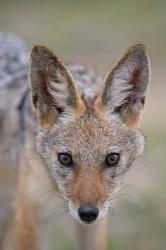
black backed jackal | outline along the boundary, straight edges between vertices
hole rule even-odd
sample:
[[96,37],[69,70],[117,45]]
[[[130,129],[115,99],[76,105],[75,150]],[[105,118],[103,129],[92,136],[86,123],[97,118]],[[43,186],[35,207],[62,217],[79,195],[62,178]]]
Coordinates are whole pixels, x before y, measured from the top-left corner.
[[[46,242],[45,224],[48,214],[54,218],[54,209],[57,196],[61,197],[69,213],[78,224],[78,250],[106,250],[106,238],[107,216],[111,203],[112,198],[117,191],[126,172],[131,166],[134,160],[144,152],[144,137],[139,129],[142,111],[144,107],[149,79],[149,63],[145,47],[141,44],[137,44],[129,48],[114,65],[104,80],[103,80],[92,71],[78,65],[71,65],[65,66],[53,52],[44,46],[35,46],[31,51],[28,73],[27,64],[28,52],[23,43],[15,37],[0,33],[0,120],[1,144],[0,148],[1,158],[0,164],[1,202],[1,226],[0,230],[3,240],[3,249],[32,250],[39,250],[48,249]],[[14,194],[16,194],[15,214],[12,219],[8,216],[10,210],[9,201]],[[7,200],[4,194],[4,182],[10,177],[13,181],[9,188],[14,191],[17,185],[16,192],[6,192]],[[10,235],[14,235],[14,242],[9,244]],[[7,217],[13,226],[4,227],[7,223]]]

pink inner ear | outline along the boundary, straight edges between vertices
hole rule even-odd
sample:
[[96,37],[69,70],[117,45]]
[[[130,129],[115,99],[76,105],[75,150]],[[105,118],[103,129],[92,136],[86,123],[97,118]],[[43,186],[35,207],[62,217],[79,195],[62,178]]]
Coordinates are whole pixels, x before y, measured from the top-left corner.
[[135,87],[137,87],[139,84],[140,83],[141,71],[142,70],[138,69],[133,72],[132,77],[129,83],[131,84]]

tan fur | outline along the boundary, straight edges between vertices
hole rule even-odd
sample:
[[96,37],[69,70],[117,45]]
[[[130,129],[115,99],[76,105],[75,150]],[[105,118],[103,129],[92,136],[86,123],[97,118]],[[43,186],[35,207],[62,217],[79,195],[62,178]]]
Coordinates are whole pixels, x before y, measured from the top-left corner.
[[139,128],[141,123],[141,114],[138,115],[140,116],[136,115],[135,117],[132,117],[129,115],[122,116],[122,118],[125,124],[126,122],[127,126],[129,126],[129,127],[134,129],[135,128]]
[[77,245],[77,250],[103,250],[107,249],[107,235],[108,223],[107,218],[106,218],[96,225],[91,225],[90,227],[86,227],[82,225],[77,225],[76,229]]
[[[57,187],[56,184],[52,182],[50,178],[50,174],[44,166],[44,164],[42,160],[37,153],[32,139],[32,134],[30,133],[27,140],[26,146],[26,150],[23,156],[20,167],[20,172],[18,190],[18,203],[16,215],[16,249],[20,250],[24,249],[25,250],[33,249],[31,250],[41,250],[43,245],[40,238],[40,230],[42,233],[42,228],[45,223],[45,214],[49,213],[50,208],[51,204],[47,203],[47,199],[48,194],[54,193],[56,198]],[[45,242],[47,240],[42,234],[42,238]]]
[[81,99],[80,97],[78,100],[78,104],[75,111],[75,116],[78,120],[82,115],[83,117],[83,115],[85,111],[85,106],[82,100]]
[[[70,196],[72,201],[79,206],[86,204],[88,205],[95,204],[96,204],[97,207],[100,207],[106,199],[106,198],[108,194],[107,186],[106,186],[104,181],[100,172],[100,170],[96,170],[98,171],[93,171],[93,178],[92,180],[91,176],[87,170],[87,172],[83,171],[78,171],[77,175],[76,175],[70,188]],[[90,193],[89,191],[90,189]]]
[[101,116],[106,113],[106,109],[105,104],[104,106],[100,98],[98,97],[95,102],[95,103],[94,107],[97,115],[100,116]]

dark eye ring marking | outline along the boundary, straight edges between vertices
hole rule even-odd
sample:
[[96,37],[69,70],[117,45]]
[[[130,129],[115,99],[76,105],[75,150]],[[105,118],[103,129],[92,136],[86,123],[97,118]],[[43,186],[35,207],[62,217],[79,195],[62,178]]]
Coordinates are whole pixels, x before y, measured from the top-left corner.
[[113,153],[108,154],[105,159],[105,163],[104,161],[106,167],[112,167],[118,164],[118,163],[120,159],[120,154],[116,153],[113,152]]
[[58,156],[58,161],[63,165],[68,167],[72,167],[73,163],[73,160],[71,154],[67,153],[59,153]]

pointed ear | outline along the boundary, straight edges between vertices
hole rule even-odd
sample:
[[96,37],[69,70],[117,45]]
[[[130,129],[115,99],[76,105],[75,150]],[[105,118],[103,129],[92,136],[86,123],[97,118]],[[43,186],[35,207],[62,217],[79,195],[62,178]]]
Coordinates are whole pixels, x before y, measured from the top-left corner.
[[100,99],[103,105],[107,107],[107,110],[116,113],[120,116],[124,123],[131,127],[138,127],[142,110],[144,106],[149,79],[150,69],[149,62],[146,51],[145,47],[141,44],[137,44],[129,48],[125,54],[122,57],[115,65],[111,71],[106,78],[104,83],[104,87]]
[[30,70],[29,79],[32,97],[32,102],[34,107],[37,112],[41,125],[48,126],[53,124],[59,116],[63,114],[72,116],[79,108],[80,110],[80,105],[83,105],[79,94],[75,87],[73,79],[70,73],[54,54],[50,50],[43,46],[35,46],[32,51],[31,55],[30,64]]

